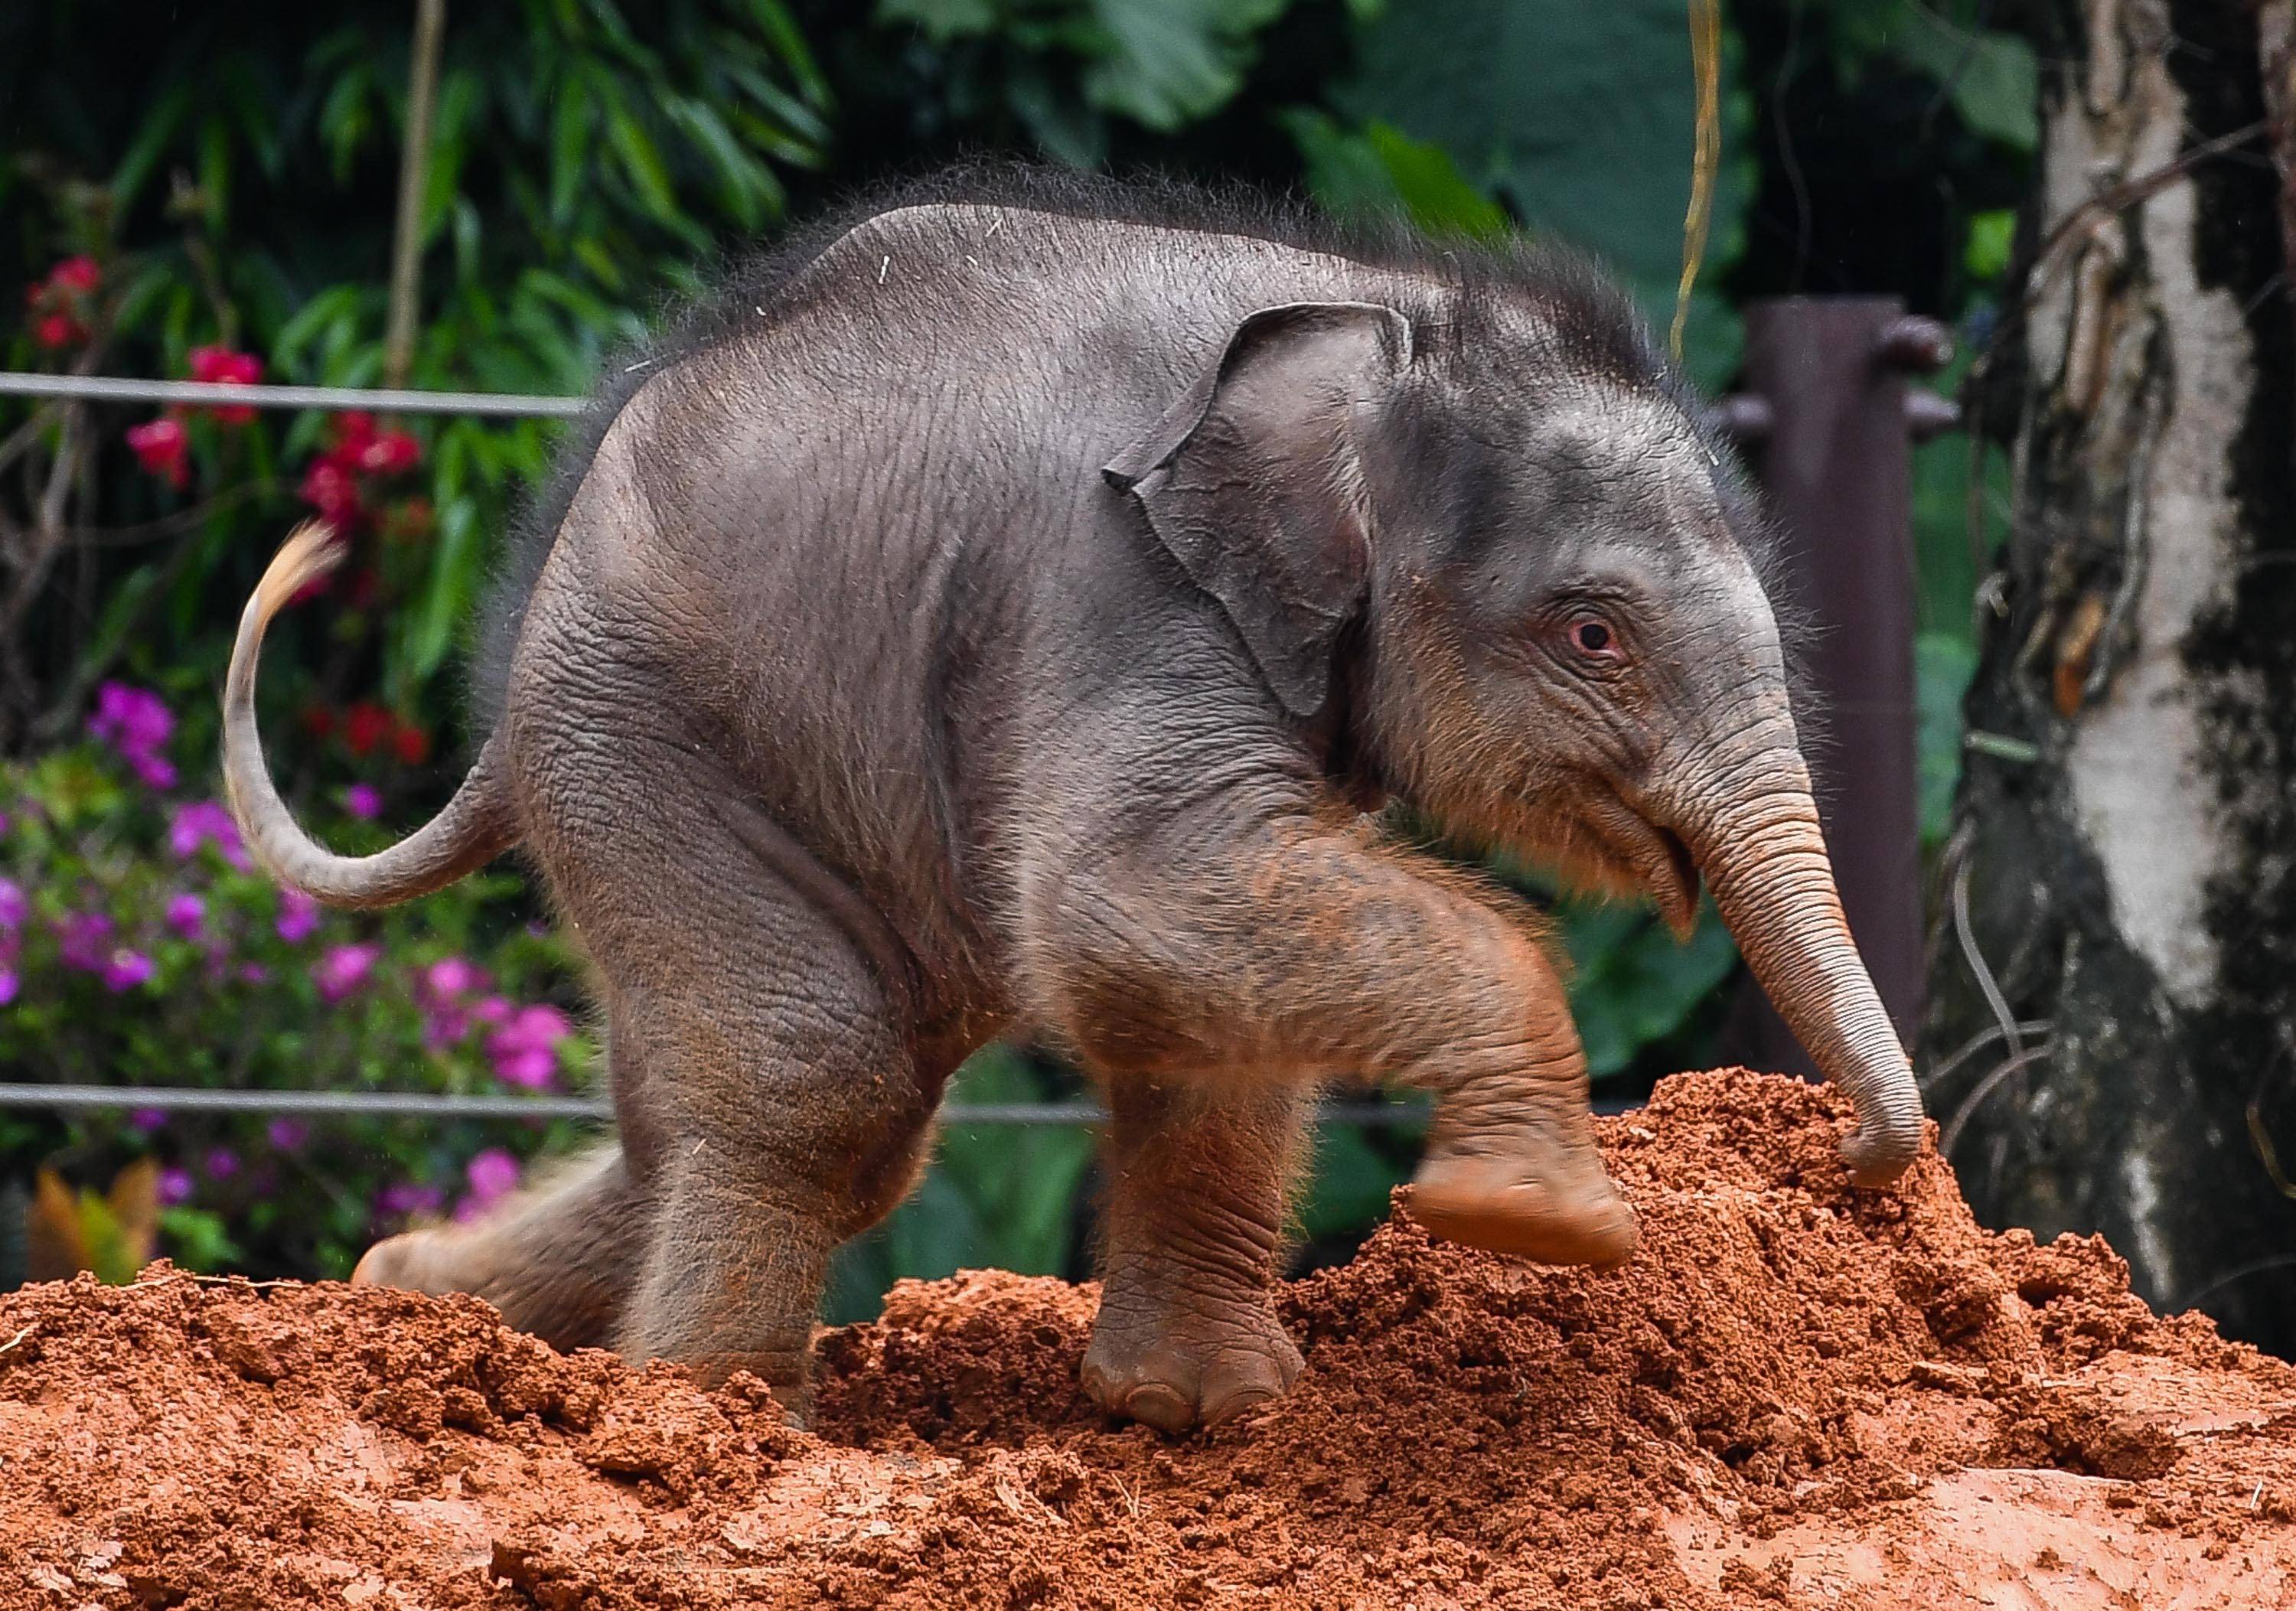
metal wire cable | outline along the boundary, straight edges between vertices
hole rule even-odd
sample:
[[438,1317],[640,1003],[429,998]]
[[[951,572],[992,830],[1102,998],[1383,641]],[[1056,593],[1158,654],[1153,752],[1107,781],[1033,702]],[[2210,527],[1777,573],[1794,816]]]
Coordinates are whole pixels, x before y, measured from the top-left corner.
[[[602,1099],[570,1097],[521,1097],[407,1092],[194,1089],[0,1082],[0,1109],[42,1109],[62,1113],[144,1108],[160,1112],[258,1114],[317,1117],[422,1117],[471,1120],[611,1120],[611,1105]],[[949,1103],[939,1114],[943,1125],[1095,1125],[1107,1122],[1107,1110],[1094,1102],[1072,1101],[1044,1103]],[[1425,1122],[1431,1111],[1425,1103],[1332,1102],[1322,1105],[1317,1116],[1324,1122],[1357,1126],[1406,1126]]]
[[586,413],[591,401],[585,397],[292,385],[218,383],[0,371],[0,396],[153,404],[178,404],[211,407],[228,405],[288,410],[362,409],[381,414],[474,415],[494,417],[572,418]]

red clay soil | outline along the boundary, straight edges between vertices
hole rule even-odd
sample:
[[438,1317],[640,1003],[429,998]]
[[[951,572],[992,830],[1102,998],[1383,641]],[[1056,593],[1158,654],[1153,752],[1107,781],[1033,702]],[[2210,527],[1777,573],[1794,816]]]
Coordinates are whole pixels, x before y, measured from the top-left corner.
[[1615,1273],[1540,1270],[1435,1244],[1399,1215],[1349,1264],[1290,1286],[1282,1305],[1308,1362],[1295,1393],[1244,1422],[1185,1442],[1101,1424],[1075,1385],[1094,1296],[1059,1282],[983,1273],[897,1288],[880,1322],[825,1335],[815,1432],[791,1432],[754,1383],[702,1393],[668,1367],[634,1371],[598,1352],[566,1358],[504,1328],[485,1305],[332,1286],[208,1284],[157,1265],[129,1288],[52,1285],[0,1298],[0,1605],[50,1607],[676,1607],[873,1606],[2296,1607],[2296,1369],[2222,1341],[2202,1318],[2157,1319],[2127,1291],[2125,1264],[2101,1241],[1984,1233],[1933,1155],[1892,1194],[1849,1191],[1833,1153],[1842,1114],[1830,1092],[1784,1080],[1721,1073],[1667,1081],[1645,1111],[1604,1123],[1610,1163],[1643,1218],[1643,1252]]

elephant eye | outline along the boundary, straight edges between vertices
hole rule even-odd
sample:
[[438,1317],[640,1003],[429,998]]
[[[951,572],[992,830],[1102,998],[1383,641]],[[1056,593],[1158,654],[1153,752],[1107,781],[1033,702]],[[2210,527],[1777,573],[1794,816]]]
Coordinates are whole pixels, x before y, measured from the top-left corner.
[[1616,632],[1607,621],[1597,616],[1581,615],[1570,621],[1564,634],[1571,648],[1584,660],[1605,665],[1617,663],[1624,658]]

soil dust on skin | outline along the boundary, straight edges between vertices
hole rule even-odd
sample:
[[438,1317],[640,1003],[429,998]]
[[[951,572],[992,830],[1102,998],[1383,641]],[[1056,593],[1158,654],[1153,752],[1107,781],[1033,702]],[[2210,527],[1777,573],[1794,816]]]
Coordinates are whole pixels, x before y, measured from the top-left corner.
[[560,1357],[478,1303],[333,1286],[209,1284],[156,1265],[125,1289],[78,1281],[0,1296],[0,1607],[541,1608],[910,1607],[2296,1607],[2296,1369],[2221,1340],[2202,1318],[2155,1319],[2102,1241],[1982,1232],[1934,1155],[1890,1193],[1851,1192],[1833,1150],[1847,1114],[1831,1091],[1786,1080],[1723,1072],[1666,1081],[1645,1110],[1603,1123],[1605,1155],[1643,1220],[1641,1253],[1612,1273],[1539,1269],[1434,1243],[1398,1213],[1350,1264],[1292,1284],[1280,1301],[1308,1367],[1292,1397],[1212,1434],[1177,1442],[1101,1422],[1075,1385],[1095,1296],[1064,1283],[983,1272],[896,1288],[880,1321],[824,1335],[814,1432],[786,1429],[764,1388],[746,1379],[706,1393],[668,1366],[633,1370],[603,1352]]

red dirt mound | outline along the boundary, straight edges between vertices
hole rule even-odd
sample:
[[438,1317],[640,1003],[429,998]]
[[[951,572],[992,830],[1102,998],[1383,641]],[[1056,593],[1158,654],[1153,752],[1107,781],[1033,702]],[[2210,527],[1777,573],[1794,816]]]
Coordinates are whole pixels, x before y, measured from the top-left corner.
[[674,1369],[551,1352],[477,1303],[328,1286],[208,1284],[157,1266],[129,1288],[52,1285],[0,1298],[0,1604],[64,1607],[523,1607],[565,1608],[865,1606],[1672,1607],[2296,1607],[2296,1369],[2219,1339],[2203,1319],[2158,1319],[2127,1291],[2125,1265],[2100,1241],[1983,1233],[1934,1156],[1890,1194],[1851,1192],[1833,1155],[1842,1116],[1831,1092],[1784,1080],[1725,1073],[1667,1081],[1646,1110],[1604,1124],[1610,1163],[1644,1220],[1637,1260],[1613,1273],[1539,1270],[1434,1243],[1399,1215],[1348,1266],[1293,1285],[1283,1303],[1308,1367],[1291,1398],[1210,1435],[1177,1443],[1101,1424],[1074,1385],[1094,1295],[1057,1282],[984,1273],[897,1288],[880,1322],[826,1335],[815,1432],[788,1431],[754,1383],[702,1393]]

